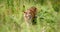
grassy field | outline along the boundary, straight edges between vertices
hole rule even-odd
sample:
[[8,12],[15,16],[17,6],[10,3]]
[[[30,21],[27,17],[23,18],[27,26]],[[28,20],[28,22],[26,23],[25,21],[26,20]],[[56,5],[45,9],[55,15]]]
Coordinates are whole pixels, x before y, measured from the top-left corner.
[[[60,0],[0,0],[0,32],[60,32]],[[31,30],[27,29],[26,24],[23,17],[23,12],[29,8],[33,6],[37,7],[37,20],[36,18],[37,24],[30,27],[32,29],[29,29]],[[25,7],[22,6],[25,5]]]

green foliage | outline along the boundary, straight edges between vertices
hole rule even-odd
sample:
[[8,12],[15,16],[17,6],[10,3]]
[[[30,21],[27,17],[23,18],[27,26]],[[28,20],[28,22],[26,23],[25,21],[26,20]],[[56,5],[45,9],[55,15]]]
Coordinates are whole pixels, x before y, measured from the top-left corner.
[[[30,31],[31,32],[43,32],[41,31],[50,32],[60,32],[60,23],[59,25],[60,21],[60,6],[58,5],[60,5],[58,0],[55,1],[56,0],[0,0],[0,32],[26,32],[30,30],[28,28],[27,30],[26,24],[24,20],[23,14],[24,16],[23,12],[32,6],[38,7],[37,8],[37,18],[34,20],[38,23],[35,25],[33,25],[29,28],[31,28]],[[57,1],[59,3],[56,4],[55,2]],[[47,5],[46,6],[46,4],[47,4]],[[59,28],[59,29],[58,30],[58,28]]]

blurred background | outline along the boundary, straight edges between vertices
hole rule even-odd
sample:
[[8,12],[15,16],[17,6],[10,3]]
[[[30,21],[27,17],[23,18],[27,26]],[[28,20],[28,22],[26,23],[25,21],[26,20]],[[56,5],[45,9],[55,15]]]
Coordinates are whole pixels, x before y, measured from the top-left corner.
[[34,27],[31,26],[30,32],[60,32],[60,0],[0,0],[0,32],[27,32],[27,30],[28,30],[24,21],[23,14],[24,11],[29,8],[33,6],[37,7],[37,17],[36,22],[37,20],[37,25],[33,26]]

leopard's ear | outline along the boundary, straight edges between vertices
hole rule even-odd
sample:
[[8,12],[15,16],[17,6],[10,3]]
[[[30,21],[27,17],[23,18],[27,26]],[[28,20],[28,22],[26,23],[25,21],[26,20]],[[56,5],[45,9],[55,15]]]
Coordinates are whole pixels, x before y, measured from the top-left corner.
[[25,11],[24,13],[26,13]]
[[27,14],[27,12],[24,12],[24,14]]

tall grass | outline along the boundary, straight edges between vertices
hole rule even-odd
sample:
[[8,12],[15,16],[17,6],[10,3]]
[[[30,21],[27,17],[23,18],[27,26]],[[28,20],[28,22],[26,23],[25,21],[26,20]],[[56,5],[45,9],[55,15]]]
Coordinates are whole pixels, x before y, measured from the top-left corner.
[[[60,17],[60,7],[59,9],[60,5],[59,7],[60,4],[59,3],[60,1],[57,0],[56,2],[58,3],[55,3],[55,0],[54,1],[50,0],[45,0],[47,1],[43,0],[0,0],[0,32],[28,32],[26,31],[30,32],[28,31],[33,32],[60,32],[60,19],[59,21]],[[32,29],[28,30],[30,29],[27,29],[26,24],[24,21],[23,15],[23,11],[24,11],[31,7],[32,6],[38,7],[37,8],[37,20],[36,18],[37,24],[36,25],[32,25],[30,28]],[[23,7],[24,4],[25,7]],[[57,8],[56,9],[56,7],[57,7]]]

